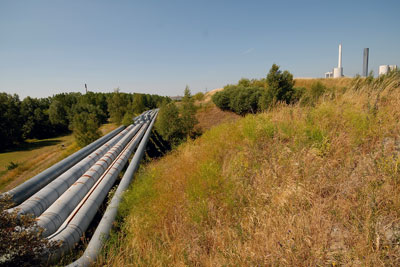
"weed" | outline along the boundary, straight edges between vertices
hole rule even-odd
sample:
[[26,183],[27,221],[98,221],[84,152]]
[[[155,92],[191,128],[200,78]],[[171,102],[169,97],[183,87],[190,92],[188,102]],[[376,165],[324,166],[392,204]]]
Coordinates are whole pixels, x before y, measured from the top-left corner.
[[18,167],[19,165],[19,163],[16,163],[12,161],[10,161],[7,167],[7,170],[12,170]]

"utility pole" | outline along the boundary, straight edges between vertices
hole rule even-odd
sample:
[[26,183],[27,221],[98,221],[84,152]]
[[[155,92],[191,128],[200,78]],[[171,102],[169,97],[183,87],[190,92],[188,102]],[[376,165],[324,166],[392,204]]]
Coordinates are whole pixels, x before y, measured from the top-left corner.
[[87,84],[85,82],[85,91],[87,95]]

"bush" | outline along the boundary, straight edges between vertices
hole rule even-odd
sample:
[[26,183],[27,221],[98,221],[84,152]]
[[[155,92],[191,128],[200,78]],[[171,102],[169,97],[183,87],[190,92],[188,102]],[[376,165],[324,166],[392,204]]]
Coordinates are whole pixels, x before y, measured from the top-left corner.
[[7,167],[7,170],[11,170],[17,168],[19,165],[19,163],[15,163],[12,161],[10,162],[9,163]]
[[184,133],[182,127],[182,121],[179,115],[179,111],[175,103],[170,103],[162,106],[160,109],[155,126],[158,133],[162,136],[164,140],[168,141],[170,144],[175,145],[179,144],[184,138]]
[[196,108],[194,105],[189,88],[187,86],[185,89],[184,96],[181,102],[180,108],[178,108],[174,102],[170,103],[164,102],[160,109],[157,120],[155,124],[156,131],[161,135],[164,140],[170,143],[170,145],[175,146],[179,144],[183,141],[188,137],[193,137],[198,134],[194,131],[194,127],[198,122],[195,115],[196,113]]
[[43,229],[38,227],[34,218],[29,215],[19,215],[18,217],[17,211],[9,212],[7,210],[11,205],[10,198],[8,197],[0,198],[0,266],[37,266],[45,264],[45,260],[44,253],[48,253],[57,249],[59,245],[55,242],[51,242],[47,239],[42,237]]
[[311,85],[311,89],[307,91],[306,90],[304,94],[300,101],[300,104],[304,106],[305,105],[309,105],[314,106],[318,100],[327,90],[326,86],[325,86],[320,82],[316,82]]
[[240,115],[244,115],[250,113],[254,113],[271,108],[273,106],[278,102],[293,103],[299,100],[303,92],[300,90],[297,91],[293,88],[294,84],[293,75],[287,71],[282,72],[276,64],[273,64],[266,78],[258,80],[251,80],[243,78],[239,81],[237,85],[229,85],[225,86],[223,91],[218,92],[212,96],[213,103],[222,110],[230,110]]
[[196,101],[200,101],[204,99],[204,93],[200,92],[199,92],[197,93],[193,96],[194,101],[195,100]]

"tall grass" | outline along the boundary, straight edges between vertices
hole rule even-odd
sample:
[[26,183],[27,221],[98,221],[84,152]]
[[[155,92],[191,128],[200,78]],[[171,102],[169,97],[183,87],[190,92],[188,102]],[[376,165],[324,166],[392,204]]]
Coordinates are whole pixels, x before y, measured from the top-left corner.
[[399,72],[381,79],[369,80],[353,80],[350,88],[323,95],[314,107],[287,106],[282,105],[270,112],[257,115],[249,115],[235,122],[230,122],[213,128],[198,139],[181,146],[169,155],[142,168],[126,195],[120,210],[119,223],[97,264],[101,265],[168,266],[234,266],[273,265],[296,266],[355,265],[367,266],[400,265],[400,123],[400,81]]

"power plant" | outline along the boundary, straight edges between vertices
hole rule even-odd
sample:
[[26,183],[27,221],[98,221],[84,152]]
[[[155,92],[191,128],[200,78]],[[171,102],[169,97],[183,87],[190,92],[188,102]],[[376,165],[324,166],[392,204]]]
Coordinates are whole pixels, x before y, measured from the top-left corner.
[[326,72],[325,74],[325,78],[338,78],[343,77],[342,57],[342,44],[339,44],[339,51],[338,62],[338,66],[335,68],[334,68],[332,72]]
[[[338,78],[343,77],[342,56],[342,44],[339,44],[339,49],[338,66],[335,68],[333,68],[333,71],[325,73],[325,78]],[[363,53],[363,61],[362,76],[367,78],[368,74],[369,54],[369,48],[364,48]],[[384,75],[392,71],[398,70],[397,69],[397,65],[380,65],[378,70],[378,74],[379,76]]]
[[397,70],[397,65],[380,65],[379,68],[378,74],[379,76],[384,75],[390,72],[391,71]]

